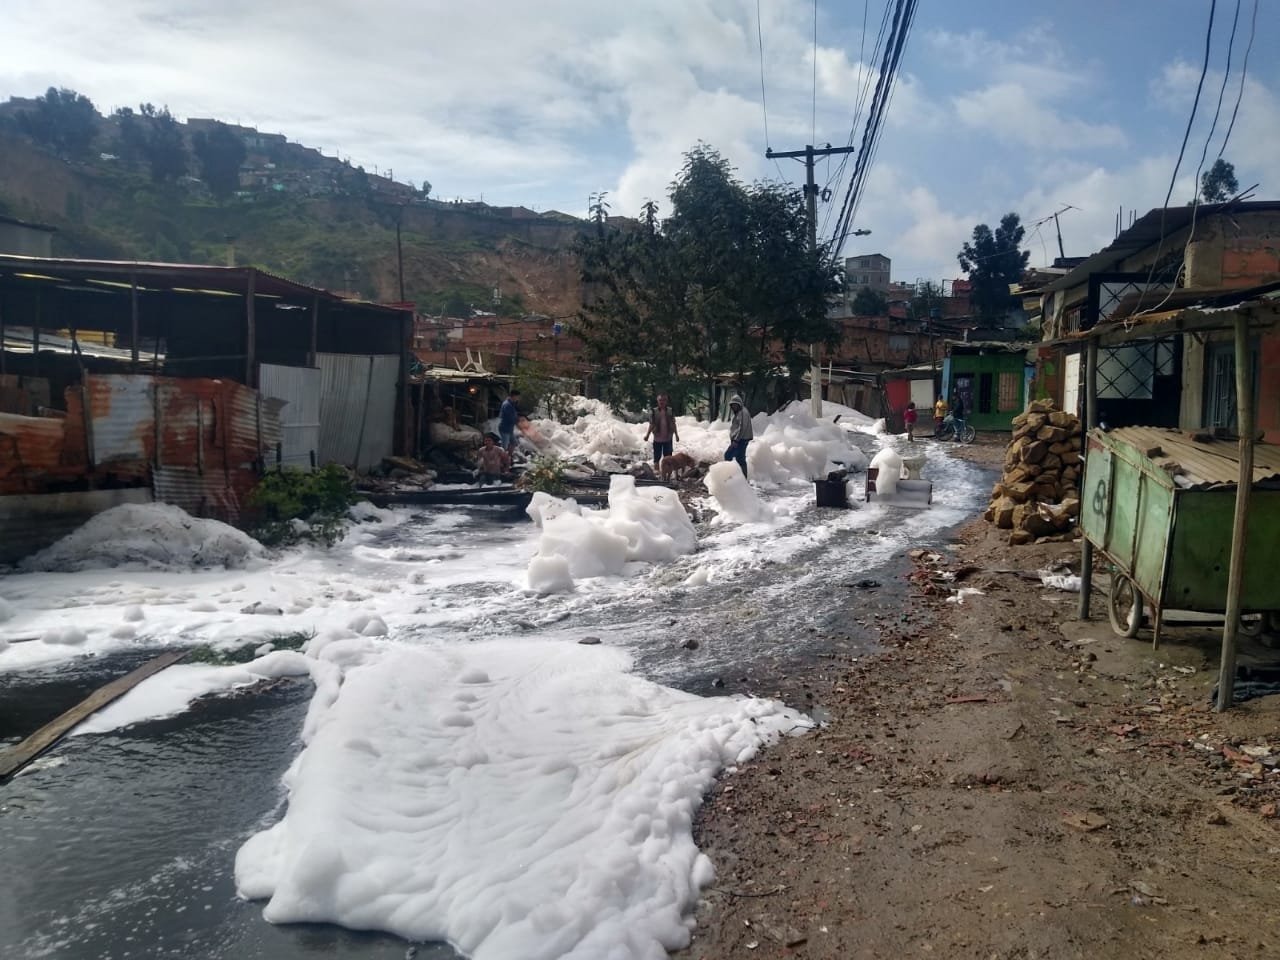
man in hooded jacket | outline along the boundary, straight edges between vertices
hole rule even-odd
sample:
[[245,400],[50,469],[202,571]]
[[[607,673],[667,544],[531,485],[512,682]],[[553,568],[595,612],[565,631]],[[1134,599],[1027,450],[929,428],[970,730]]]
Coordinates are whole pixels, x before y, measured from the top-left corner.
[[753,431],[751,417],[739,395],[733,395],[730,400],[730,444],[725,454],[725,461],[737,460],[745,478],[747,474],[746,452],[748,444],[753,438]]

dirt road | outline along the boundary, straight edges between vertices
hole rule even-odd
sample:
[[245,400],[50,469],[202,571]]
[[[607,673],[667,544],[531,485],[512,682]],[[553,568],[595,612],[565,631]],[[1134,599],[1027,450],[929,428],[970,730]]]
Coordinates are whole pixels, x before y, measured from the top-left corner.
[[[882,654],[845,660],[809,680],[817,701],[831,710],[830,724],[812,735],[782,743],[722,782],[702,810],[698,841],[717,867],[717,881],[704,894],[690,958],[792,957],[1101,958],[1280,957],[1280,818],[1280,697],[1253,700],[1222,716],[1208,710],[1219,648],[1215,630],[1175,630],[1157,653],[1145,639],[1122,641],[1107,626],[1101,594],[1095,596],[1093,622],[1075,620],[1077,596],[1003,570],[1033,571],[1061,561],[1078,562],[1078,545],[1058,544],[1011,548],[998,533],[977,520],[952,550],[913,557],[915,594],[905,619],[882,620]],[[949,603],[953,584],[982,591]],[[862,616],[857,597],[848,600],[850,617]]]

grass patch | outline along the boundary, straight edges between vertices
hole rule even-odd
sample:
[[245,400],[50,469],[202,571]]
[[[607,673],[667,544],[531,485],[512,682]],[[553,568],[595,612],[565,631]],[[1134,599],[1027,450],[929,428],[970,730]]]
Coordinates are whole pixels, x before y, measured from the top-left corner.
[[271,637],[264,640],[255,640],[234,648],[217,648],[204,644],[194,647],[185,658],[184,662],[222,666],[247,663],[257,659],[256,650],[267,643],[273,644],[273,650],[299,650],[315,636],[314,632],[308,633],[300,631]]

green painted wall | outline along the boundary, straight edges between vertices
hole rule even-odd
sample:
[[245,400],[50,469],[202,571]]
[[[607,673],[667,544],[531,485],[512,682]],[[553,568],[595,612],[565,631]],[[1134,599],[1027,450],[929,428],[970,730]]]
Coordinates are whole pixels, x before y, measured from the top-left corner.
[[[988,354],[952,354],[949,359],[950,380],[947,393],[948,399],[963,387],[964,378],[969,378],[969,395],[971,399],[966,405],[968,409],[966,418],[977,430],[1004,431],[1012,429],[1012,418],[1022,412],[1026,405],[1025,354],[993,352]],[[1016,403],[1011,409],[1001,410],[999,402],[999,386],[1001,373],[1013,374],[1016,378]]]

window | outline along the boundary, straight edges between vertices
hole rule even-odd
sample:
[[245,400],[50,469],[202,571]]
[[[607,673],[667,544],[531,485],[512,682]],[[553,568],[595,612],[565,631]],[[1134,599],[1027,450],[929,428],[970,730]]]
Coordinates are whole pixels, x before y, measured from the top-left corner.
[[984,414],[992,413],[993,405],[993,373],[979,373],[978,402],[977,412]]
[[1021,389],[1023,378],[1018,372],[1009,371],[999,373],[997,408],[998,412],[1017,411],[1021,406]]
[[900,353],[906,353],[910,348],[910,338],[906,335],[891,334],[888,338],[888,347],[891,352]]

